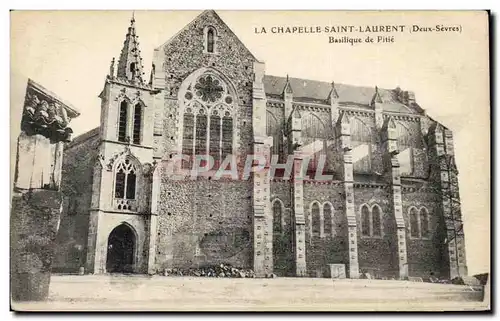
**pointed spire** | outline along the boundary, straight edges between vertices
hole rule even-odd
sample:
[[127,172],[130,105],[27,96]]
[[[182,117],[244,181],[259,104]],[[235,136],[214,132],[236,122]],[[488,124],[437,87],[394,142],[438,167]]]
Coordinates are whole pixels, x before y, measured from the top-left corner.
[[135,18],[135,13],[133,13],[130,21],[130,25],[128,29],[120,57],[118,62],[117,71],[117,78],[126,79],[132,82],[137,83],[143,83],[143,70],[142,59],[140,54],[138,36],[136,35]]
[[335,86],[335,82],[333,80],[331,83],[331,90],[328,97],[328,101],[331,103],[335,101],[335,100],[339,98],[339,96]]
[[152,64],[151,73],[150,71],[150,76],[149,85],[151,85],[152,86],[154,81],[155,71],[155,66],[156,65]]
[[286,83],[284,88],[283,93],[289,94],[293,94],[293,92],[290,82],[289,76],[287,73]]
[[375,103],[381,103],[383,102],[379,92],[378,86],[375,86],[375,93],[372,99],[371,104],[373,105]]
[[113,57],[110,65],[109,76],[110,78],[114,78],[114,70],[115,62],[115,58]]

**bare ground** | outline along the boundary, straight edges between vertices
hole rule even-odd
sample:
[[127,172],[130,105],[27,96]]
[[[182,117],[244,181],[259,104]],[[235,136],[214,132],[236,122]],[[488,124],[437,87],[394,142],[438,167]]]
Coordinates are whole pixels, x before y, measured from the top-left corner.
[[34,302],[16,303],[11,306],[14,310],[55,311],[71,310],[84,311],[266,311],[370,311],[376,310],[391,311],[441,310],[455,311],[488,309],[489,304],[483,302],[484,294],[481,287],[408,282],[403,281],[361,280],[346,279],[342,280],[303,278],[250,279],[144,276],[108,275],[90,276],[53,275],[51,282],[49,300],[45,302]]

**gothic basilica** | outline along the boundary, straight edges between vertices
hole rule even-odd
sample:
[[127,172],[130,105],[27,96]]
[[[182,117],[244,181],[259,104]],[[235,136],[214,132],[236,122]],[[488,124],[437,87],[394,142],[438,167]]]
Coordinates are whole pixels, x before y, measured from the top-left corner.
[[[279,276],[335,277],[359,278],[368,275],[380,279],[436,276],[446,278],[467,274],[452,131],[428,116],[418,103],[413,92],[401,89],[372,88],[266,74],[264,63],[256,58],[214,11],[205,11],[154,51],[152,70],[149,79],[144,74],[135,21],[131,19],[120,56],[112,63],[99,97],[101,101],[100,126],[77,137],[64,147],[61,188],[64,195],[63,210],[54,261],[54,271],[74,272],[84,267],[86,273],[100,274],[116,272],[154,274],[173,268],[186,268],[223,264],[254,270],[258,278],[274,273]],[[279,172],[271,176],[269,165],[245,179],[216,178],[209,175],[177,179],[168,166],[189,171],[195,155],[210,155],[218,167],[230,155],[242,158],[259,153],[277,155],[281,163],[292,159],[293,169],[290,179]],[[307,172],[315,173],[322,157],[326,158],[322,174],[330,175],[328,180],[317,180],[314,175],[298,180],[296,176],[306,160],[308,154]],[[174,162],[177,154],[188,155],[182,162]]]

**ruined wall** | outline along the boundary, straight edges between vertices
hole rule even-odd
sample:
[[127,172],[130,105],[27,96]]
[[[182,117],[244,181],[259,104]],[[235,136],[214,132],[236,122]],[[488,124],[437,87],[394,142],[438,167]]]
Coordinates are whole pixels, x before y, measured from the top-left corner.
[[91,205],[93,177],[93,171],[96,160],[97,152],[99,141],[98,131],[93,130],[87,138],[83,141],[71,144],[65,148],[62,169],[62,175],[61,190],[63,194],[63,206],[60,227],[57,237],[57,246],[55,250],[54,263],[54,270],[60,272],[77,272],[80,266],[84,266],[87,248],[87,237],[89,222],[89,212]]

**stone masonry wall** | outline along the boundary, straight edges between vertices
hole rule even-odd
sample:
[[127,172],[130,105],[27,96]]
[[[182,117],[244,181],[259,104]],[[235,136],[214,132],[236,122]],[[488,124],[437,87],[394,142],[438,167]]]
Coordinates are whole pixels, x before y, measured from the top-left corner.
[[[344,212],[342,195],[342,186],[333,183],[325,184],[321,184],[310,182],[304,182],[304,212],[306,215],[306,262],[308,275],[314,277],[324,277],[328,275],[328,264],[345,264],[347,272],[349,263],[348,256],[347,221]],[[312,236],[311,217],[310,205],[313,201],[318,201],[321,207],[326,202],[333,204],[333,231],[332,235],[326,235],[322,238],[317,236]]]
[[170,267],[189,267],[207,264],[216,264],[225,263],[240,267],[251,268],[253,252],[252,247],[252,213],[251,204],[252,186],[250,181],[218,181],[205,179],[175,181],[163,178],[161,182],[160,205],[158,220],[156,264],[159,269]]
[[[293,276],[295,263],[294,260],[293,243],[294,225],[293,227],[294,217],[291,200],[291,185],[290,181],[277,179],[270,182],[271,190],[271,195],[270,193],[271,202],[275,202],[278,198],[283,203],[281,223],[282,226],[281,233],[273,233],[273,273],[279,276]],[[273,224],[275,222],[273,218]]]
[[[397,252],[394,247],[393,240],[395,233],[395,225],[393,209],[391,207],[389,190],[387,188],[365,187],[355,187],[354,192],[355,211],[358,225],[358,252],[359,268],[361,273],[367,272],[374,277],[397,277],[398,269],[397,262]],[[382,237],[368,237],[362,235],[361,212],[361,206],[366,203],[370,208],[375,204],[379,205],[382,212],[382,217],[381,221],[382,227]]]
[[[403,212],[407,233],[407,247],[409,271],[410,276],[430,277],[430,275],[447,277],[448,271],[446,258],[444,256],[444,228],[442,218],[442,214],[438,204],[439,199],[438,196],[428,191],[409,191],[404,189],[402,193],[403,207]],[[430,236],[428,239],[411,237],[410,227],[409,210],[413,206],[419,209],[424,206],[428,211],[430,220],[429,229],[430,227]]]
[[[203,67],[215,69],[229,79],[236,88],[238,101],[237,126],[240,133],[238,155],[245,156],[250,150],[253,140],[251,128],[252,122],[252,89],[254,57],[213,11],[207,11],[202,14],[178,34],[169,42],[158,49],[154,61],[157,74],[165,84],[164,92],[165,108],[162,114],[159,110],[156,114],[164,117],[162,138],[156,135],[154,139],[155,149],[155,157],[161,157],[168,158],[178,144],[180,131],[177,125],[179,121],[179,116],[178,92],[181,84],[192,72]],[[215,28],[217,34],[216,38],[215,53],[204,53],[204,30],[207,25]],[[178,48],[183,48],[182,52]]]
[[[248,181],[210,181],[202,179],[195,181],[170,181],[163,175],[161,182],[160,200],[159,204],[156,261],[156,268],[188,266],[200,264],[222,262],[249,268],[252,267],[252,211],[251,206],[252,184]],[[180,118],[178,96],[180,85],[192,73],[201,68],[211,68],[223,74],[236,88],[238,105],[236,126],[239,133],[236,155],[245,157],[252,149],[252,90],[254,57],[213,11],[205,11],[170,41],[156,50],[154,61],[156,72],[155,78],[164,90],[164,110],[156,112],[157,117],[163,117],[163,132],[155,131],[154,146],[156,158],[170,159],[177,150],[181,136],[181,130],[178,126]],[[216,29],[215,53],[204,53],[204,33],[207,25]]]

